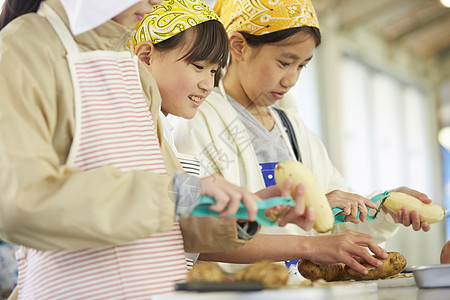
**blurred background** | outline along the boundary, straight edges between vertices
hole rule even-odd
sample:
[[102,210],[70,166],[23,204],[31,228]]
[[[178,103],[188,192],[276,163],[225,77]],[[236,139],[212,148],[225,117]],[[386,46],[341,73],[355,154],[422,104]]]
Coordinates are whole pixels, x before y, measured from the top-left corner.
[[[292,91],[295,96],[297,109],[309,127],[321,137],[328,149],[331,159],[347,180],[349,184],[361,194],[387,190],[404,185],[425,192],[436,203],[450,210],[450,8],[439,0],[312,0],[318,14],[323,40],[315,52],[313,60],[302,73],[299,82]],[[406,256],[409,265],[438,264],[441,248],[450,237],[450,218],[432,226],[430,232],[415,232],[410,228],[402,227],[399,233],[387,243],[387,250],[400,252]],[[0,270],[7,272],[14,247],[0,242]],[[9,284],[10,278],[3,277],[3,284]],[[207,0],[207,4],[214,5],[215,0]],[[0,288],[2,278],[0,273]]]
[[[438,0],[312,0],[317,12],[324,40],[317,49],[312,65],[307,67],[295,89],[298,110],[309,126],[321,137],[328,149],[332,160],[351,186],[362,194],[368,194],[375,190],[387,190],[404,185],[425,192],[437,204],[450,209],[450,13],[450,9]],[[438,264],[441,248],[450,237],[450,219],[432,225],[430,232],[415,232],[410,228],[402,227],[397,235],[387,242],[386,248],[390,251],[398,251],[405,255],[409,265]]]
[[[377,190],[383,191],[402,186],[406,186],[425,192],[435,203],[450,209],[450,16],[450,9],[438,0],[311,0],[317,11],[323,39],[310,64],[303,70],[299,81],[292,91],[295,95],[297,109],[307,125],[321,137],[328,149],[331,159],[353,188],[365,195]],[[447,217],[447,222],[434,223],[428,233],[416,232],[409,228],[402,227],[400,232],[385,245],[389,251],[398,251],[405,255],[409,265],[438,264],[441,248],[450,237],[450,223]],[[215,0],[207,0],[208,4],[214,5]]]
[[[321,136],[329,151],[332,160],[351,186],[364,195],[376,190],[386,190],[404,185],[425,192],[437,204],[450,208],[450,26],[450,9],[438,0],[314,0],[324,40],[317,50],[311,67],[306,69],[295,89],[299,112],[312,129]],[[432,224],[430,232],[415,232],[409,228],[402,227],[399,233],[387,243],[387,250],[402,252],[410,265],[438,264],[442,246],[450,237],[450,223],[448,218],[443,222]]]

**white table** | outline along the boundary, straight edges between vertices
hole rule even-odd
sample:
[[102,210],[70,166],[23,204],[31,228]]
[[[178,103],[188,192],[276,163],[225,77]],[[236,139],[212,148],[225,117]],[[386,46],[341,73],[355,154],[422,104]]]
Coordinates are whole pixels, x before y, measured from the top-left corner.
[[450,300],[450,288],[436,289],[421,289],[417,288],[413,277],[376,281],[352,282],[345,284],[331,285],[324,287],[306,287],[290,288],[271,290],[266,290],[255,292],[209,292],[205,293],[189,292],[178,292],[168,295],[152,297],[155,300],[254,300],[310,300],[340,300],[344,299],[357,300]]

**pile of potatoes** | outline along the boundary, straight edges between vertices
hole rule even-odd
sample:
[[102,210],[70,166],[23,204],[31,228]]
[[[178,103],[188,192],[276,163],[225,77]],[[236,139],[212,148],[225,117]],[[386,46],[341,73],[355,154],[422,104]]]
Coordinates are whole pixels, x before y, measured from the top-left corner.
[[[273,288],[285,286],[289,279],[289,271],[285,266],[267,261],[260,261],[241,269],[233,275],[232,280],[239,281],[246,281],[250,282],[254,281],[261,282],[267,288]],[[230,279],[224,276],[216,264],[205,262],[207,263],[197,263],[188,274],[187,281],[190,282],[220,282],[229,281]]]
[[[400,252],[388,252],[388,257],[384,259],[377,258],[384,263],[378,268],[373,266],[362,260],[358,261],[368,269],[368,274],[365,275],[355,271],[344,264],[340,263],[325,265],[319,265],[305,259],[300,260],[298,264],[299,273],[304,277],[312,281],[323,280],[330,282],[334,281],[361,280],[369,280],[384,279],[395,275],[401,272],[406,266],[406,259]],[[230,279],[224,276],[216,264],[210,263],[197,263],[188,274],[187,282],[221,282],[233,280],[236,281],[261,281],[266,288],[274,288],[286,286],[289,279],[289,271],[285,266],[267,261],[260,261],[244,268],[235,273]]]

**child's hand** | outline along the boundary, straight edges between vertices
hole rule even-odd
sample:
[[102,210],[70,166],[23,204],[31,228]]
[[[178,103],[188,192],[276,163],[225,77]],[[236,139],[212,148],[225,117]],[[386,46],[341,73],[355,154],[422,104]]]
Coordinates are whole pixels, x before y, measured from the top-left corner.
[[380,267],[382,264],[379,260],[372,256],[370,252],[366,248],[370,249],[375,255],[383,259],[387,258],[387,254],[385,250],[378,246],[374,240],[370,235],[349,230],[336,234],[310,237],[309,252],[303,257],[317,264],[323,264],[344,263],[354,270],[366,274],[368,270],[355,259],[360,257],[370,264],[376,267]]
[[344,221],[346,222],[357,218],[358,210],[360,213],[359,218],[351,222],[355,223],[364,222],[368,213],[367,207],[374,209],[377,209],[377,207],[371,200],[357,194],[350,193],[338,190],[334,190],[326,195],[330,204],[331,208],[339,207],[344,211],[338,215],[346,215]]
[[249,220],[255,221],[257,210],[258,212],[258,207],[255,201],[262,200],[255,194],[250,192],[244,188],[231,183],[224,179],[222,175],[218,174],[214,174],[200,179],[202,194],[209,196],[215,199],[215,204],[211,205],[209,209],[219,212],[221,217],[233,216],[238,210],[241,200],[247,208]]
[[[305,187],[301,184],[299,184],[296,189],[296,195],[294,199],[296,203],[295,207],[283,206],[279,206],[272,208],[279,213],[283,213],[281,214],[278,220],[278,226],[284,226],[289,223],[295,224],[307,231],[312,229],[314,225],[315,221],[315,213],[313,208],[309,208],[305,207]],[[292,194],[290,193],[292,182],[289,178],[284,183],[282,191],[276,186],[272,186],[256,192],[257,195],[264,199],[280,196],[284,197],[288,197]]]
[[[428,222],[424,221],[421,223],[419,213],[413,210],[410,214],[408,207],[404,207],[400,210],[395,213],[390,211],[383,206],[383,211],[388,212],[393,218],[396,223],[402,224],[406,227],[412,226],[413,230],[418,231],[422,229],[425,233],[430,230],[430,226]],[[416,190],[411,189],[407,187],[400,187],[390,191],[391,192],[401,192],[412,196],[420,200],[425,204],[429,204],[433,201],[427,197],[427,195]]]

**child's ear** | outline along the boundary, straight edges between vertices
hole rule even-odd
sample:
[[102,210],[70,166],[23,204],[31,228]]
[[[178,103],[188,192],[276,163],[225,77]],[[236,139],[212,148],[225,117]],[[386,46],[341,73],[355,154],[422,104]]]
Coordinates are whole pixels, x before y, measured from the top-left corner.
[[139,43],[138,43],[135,48],[135,53],[139,59],[147,65],[149,66],[151,62],[151,57],[154,51],[154,47],[152,43],[148,41],[143,41]]
[[242,34],[238,32],[233,32],[229,37],[230,45],[229,43],[230,51],[230,52],[233,58],[237,60],[241,60],[245,51],[246,47],[248,47],[246,40]]

